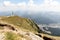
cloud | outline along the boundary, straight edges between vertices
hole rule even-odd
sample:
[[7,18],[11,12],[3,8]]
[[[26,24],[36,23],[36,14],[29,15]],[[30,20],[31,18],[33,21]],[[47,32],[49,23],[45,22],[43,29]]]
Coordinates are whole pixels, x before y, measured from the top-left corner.
[[12,5],[10,1],[5,1],[2,3],[6,6],[10,6],[13,5],[13,3]]
[[60,11],[60,7],[59,9],[60,5],[57,1],[49,0],[45,0],[43,4],[39,5],[41,6],[42,9],[43,7],[43,11],[45,9],[47,11]]
[[29,2],[28,3],[24,2],[18,3],[13,3],[9,1],[5,1],[1,4],[4,6],[0,6],[0,11],[9,11],[14,10],[12,11],[17,10],[23,10],[27,11],[25,10],[34,11],[60,11],[60,3],[58,1],[50,0],[44,0],[42,4],[37,5],[36,3],[35,5],[33,0],[29,0]]

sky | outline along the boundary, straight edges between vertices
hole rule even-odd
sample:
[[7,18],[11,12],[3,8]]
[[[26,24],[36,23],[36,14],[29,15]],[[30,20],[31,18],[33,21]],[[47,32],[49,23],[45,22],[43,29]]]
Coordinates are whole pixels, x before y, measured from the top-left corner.
[[29,11],[27,10],[32,11],[51,11],[60,12],[60,0],[0,0],[0,11],[16,11],[18,10]]

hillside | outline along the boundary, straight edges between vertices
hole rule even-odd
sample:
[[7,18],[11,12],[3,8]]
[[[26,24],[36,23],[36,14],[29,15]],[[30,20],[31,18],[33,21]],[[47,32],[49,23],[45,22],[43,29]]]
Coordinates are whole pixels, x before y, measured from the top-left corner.
[[25,18],[24,18],[17,16],[3,16],[5,17],[1,16],[0,19],[0,40],[60,40],[60,39],[56,39],[59,38],[60,38],[60,37],[55,36],[51,36],[46,34],[41,33],[41,31],[37,25],[38,24],[34,23],[35,22],[29,19]]
[[38,26],[36,25],[38,24],[36,24],[32,21],[30,19],[24,18],[17,16],[9,16],[5,17],[0,17],[0,40],[42,40],[44,39],[36,35],[34,35],[40,31]]
[[19,26],[17,27],[23,30],[25,29],[26,30],[33,32],[38,32],[39,30],[38,26],[32,21],[26,18],[24,18],[17,16],[10,16],[12,17],[7,17],[0,19],[3,21],[7,23],[12,24],[16,26]]

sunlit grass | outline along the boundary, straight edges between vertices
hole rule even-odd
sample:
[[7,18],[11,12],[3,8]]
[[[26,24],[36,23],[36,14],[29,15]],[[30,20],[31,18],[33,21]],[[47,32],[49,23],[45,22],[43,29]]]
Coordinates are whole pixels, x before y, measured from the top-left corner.
[[38,28],[34,22],[26,18],[22,18],[18,16],[10,16],[12,17],[7,17],[1,20],[7,22],[16,26],[18,26],[18,28],[20,28],[28,30],[34,32],[38,32],[39,29]]
[[19,35],[12,32],[7,32],[5,33],[6,37],[5,40],[23,40],[21,39],[22,37],[23,36],[19,36]]

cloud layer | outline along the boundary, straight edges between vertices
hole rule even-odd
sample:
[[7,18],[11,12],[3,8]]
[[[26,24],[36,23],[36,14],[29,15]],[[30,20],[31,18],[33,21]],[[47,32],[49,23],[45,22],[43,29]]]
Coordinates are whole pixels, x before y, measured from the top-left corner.
[[50,0],[44,0],[42,4],[38,4],[38,5],[33,3],[35,2],[33,0],[29,0],[29,2],[28,3],[24,2],[18,3],[13,3],[9,1],[5,1],[2,3],[0,3],[0,11],[9,11],[14,10],[12,11],[20,10],[27,11],[25,10],[34,11],[58,11],[59,13],[60,9],[60,3],[58,1]]

